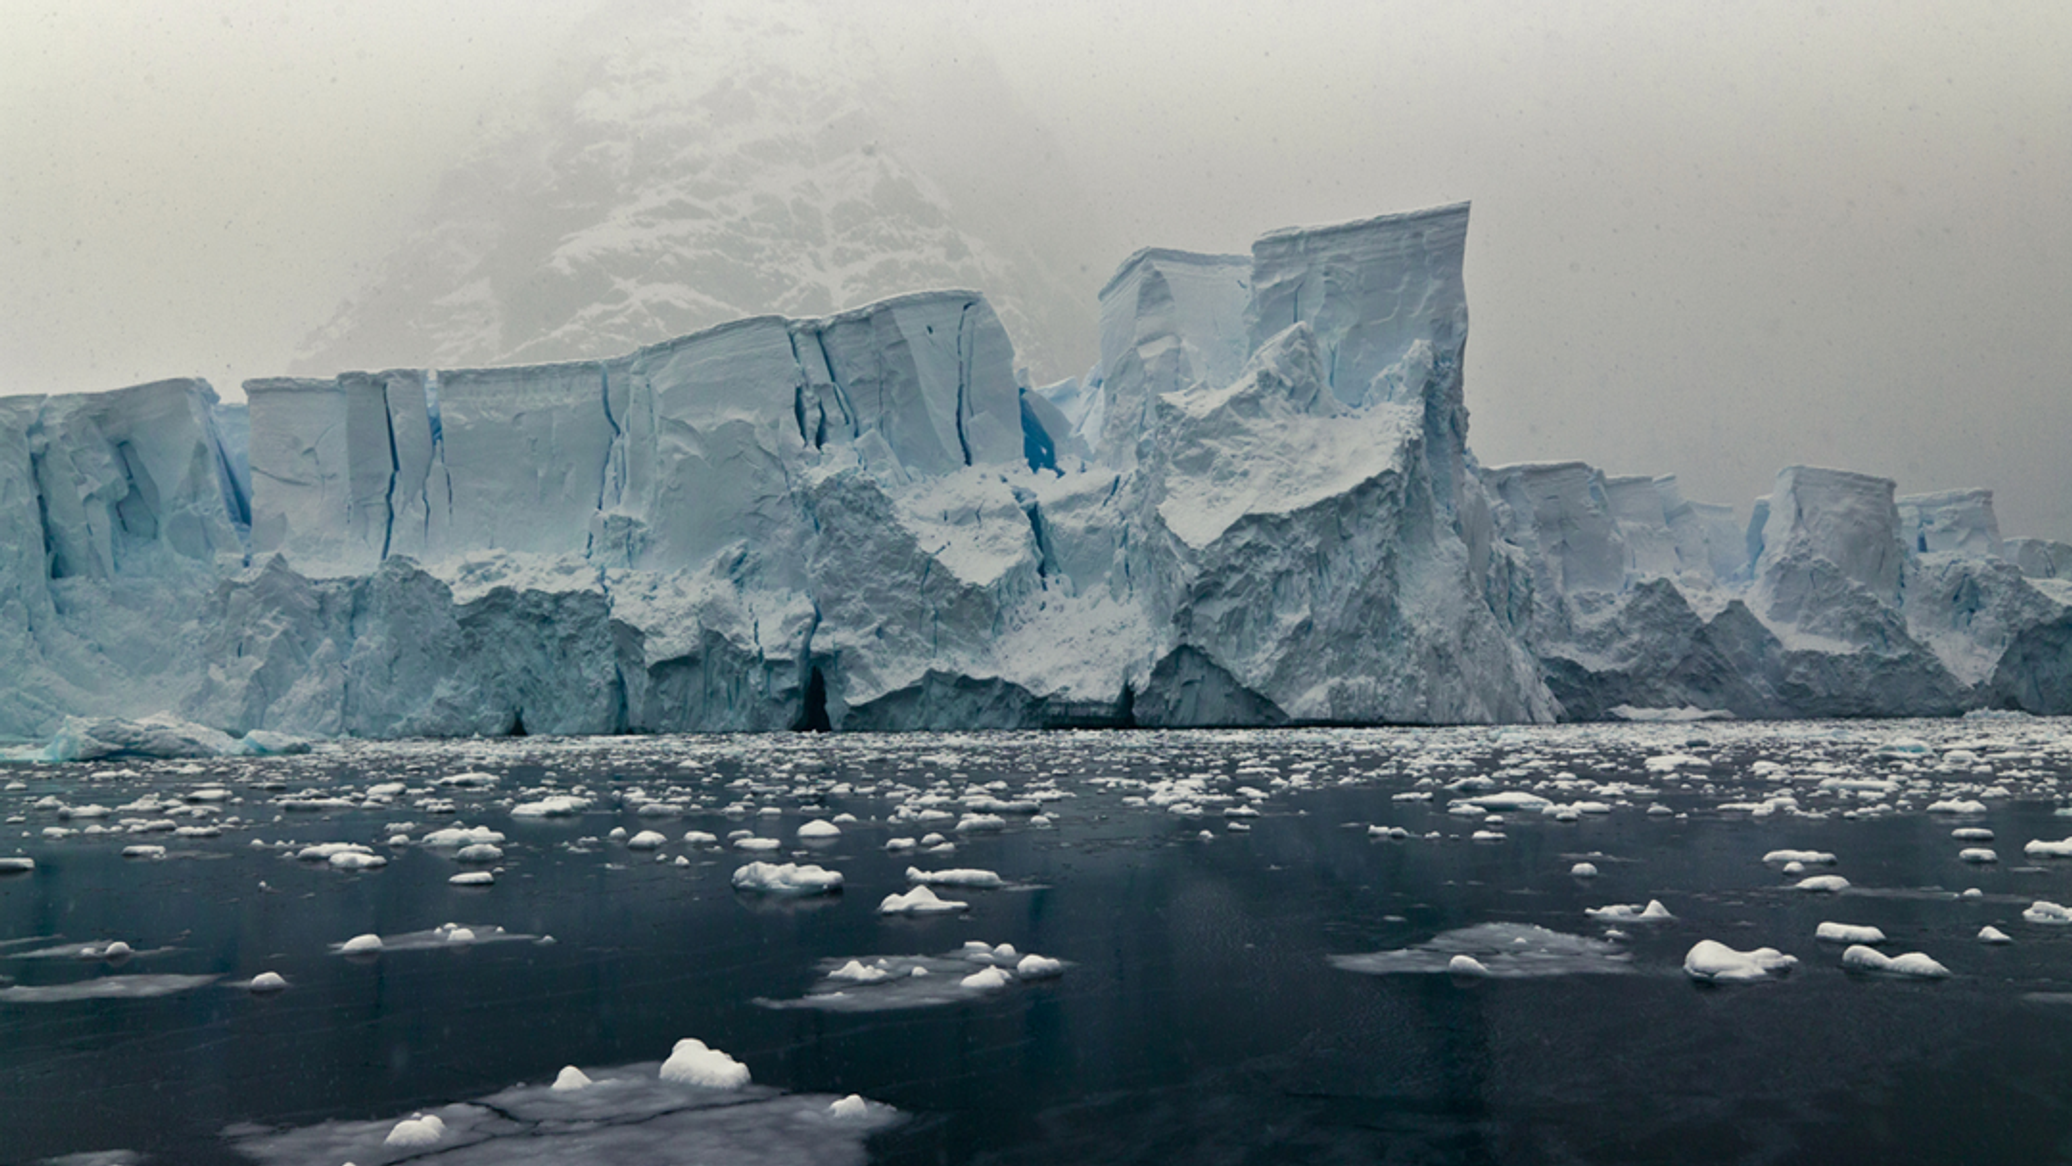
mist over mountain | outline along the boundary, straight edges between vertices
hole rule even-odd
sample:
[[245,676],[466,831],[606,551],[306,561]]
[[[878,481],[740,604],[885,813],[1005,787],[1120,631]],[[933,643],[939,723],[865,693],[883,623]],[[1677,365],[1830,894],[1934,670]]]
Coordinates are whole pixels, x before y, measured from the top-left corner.
[[750,315],[818,315],[916,289],[959,287],[986,291],[1014,342],[1018,360],[1040,381],[1084,371],[1097,354],[1092,297],[1106,273],[1095,258],[1118,256],[1043,130],[1020,107],[985,51],[946,8],[939,35],[924,47],[872,25],[867,12],[801,4],[679,6],[625,2],[604,7],[584,25],[529,107],[512,110],[445,174],[429,210],[364,288],[301,345],[292,370],[533,363],[601,357]]

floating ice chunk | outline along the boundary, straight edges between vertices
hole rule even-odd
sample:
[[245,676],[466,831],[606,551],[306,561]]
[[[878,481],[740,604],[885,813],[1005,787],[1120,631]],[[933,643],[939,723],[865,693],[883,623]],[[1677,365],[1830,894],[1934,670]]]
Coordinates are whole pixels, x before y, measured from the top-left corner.
[[665,836],[657,831],[645,830],[631,836],[626,843],[629,849],[636,850],[652,850],[657,849],[666,844],[667,840]]
[[842,888],[844,877],[840,872],[827,870],[817,865],[788,863],[778,864],[757,861],[737,868],[732,877],[732,885],[735,889],[782,895],[805,896],[832,892]]
[[1957,857],[1960,861],[1976,864],[1987,864],[1998,863],[1997,853],[1991,848],[1976,847],[1961,849]]
[[904,851],[914,849],[917,841],[911,837],[895,837],[887,840],[883,848],[888,851]]
[[840,837],[842,830],[831,822],[821,819],[814,819],[803,824],[796,830],[796,836],[802,840],[827,840]]
[[1407,839],[1410,833],[1406,828],[1374,825],[1369,825],[1366,832],[1370,838],[1385,838],[1395,840]]
[[1776,973],[1787,971],[1797,964],[1796,958],[1766,947],[1744,952],[1733,949],[1716,941],[1702,939],[1687,954],[1683,969],[1690,978],[1708,982],[1736,982],[1762,980]]
[[1005,885],[1005,881],[995,872],[981,869],[949,869],[934,871],[925,871],[909,866],[906,871],[907,880],[912,883],[935,886],[951,886],[981,889],[996,889]]
[[386,857],[358,851],[343,851],[330,855],[328,862],[331,867],[341,870],[364,870],[385,867],[389,861]]
[[43,1003],[61,1003],[93,999],[149,999],[190,990],[213,983],[219,978],[214,975],[115,975],[64,984],[41,986],[8,985],[0,988],[0,1003],[20,1004]]
[[890,894],[882,901],[878,910],[880,914],[926,914],[962,910],[968,907],[967,903],[939,898],[926,884],[915,887],[905,894]]
[[1843,966],[1850,969],[1921,978],[1947,978],[1950,974],[1948,969],[1924,953],[1914,952],[1895,957],[1889,957],[1868,946],[1856,945],[1845,950],[1842,957]]
[[839,1120],[851,1120],[865,1118],[868,1114],[868,1104],[858,1095],[852,1093],[830,1104],[828,1108],[829,1117]]
[[1693,755],[1672,753],[1650,757],[1645,760],[1644,765],[1648,773],[1665,774],[1684,769],[1710,769],[1712,764],[1708,760]]
[[592,1079],[579,1068],[573,1065],[568,1065],[563,1067],[550,1087],[553,1091],[565,1092],[583,1089],[592,1084]]
[[2025,845],[2024,854],[2033,858],[2072,858],[2072,838],[2067,838],[2061,841],[2052,841],[2041,839],[2032,840]]
[[628,836],[628,831],[623,827],[616,827],[608,832],[607,838],[614,841],[624,841]]
[[1981,814],[1987,812],[1987,808],[1983,803],[1976,800],[1951,799],[1935,801],[1926,807],[1926,812],[1944,814]]
[[1064,968],[1063,961],[1031,953],[1021,957],[1015,967],[1015,972],[1018,977],[1024,979],[1050,978],[1062,975]]
[[573,816],[581,813],[591,805],[590,799],[573,795],[555,794],[536,801],[519,803],[511,808],[511,816],[519,818],[540,818]]
[[262,994],[282,991],[288,987],[287,981],[277,973],[272,971],[265,971],[253,977],[247,986],[249,991]]
[[861,961],[852,959],[826,975],[830,979],[862,984],[868,984],[881,982],[891,978],[891,972],[882,968],[865,965]]
[[485,788],[493,786],[500,780],[496,774],[479,771],[470,771],[434,779],[431,784],[442,787]]
[[503,850],[498,846],[488,843],[477,843],[461,847],[454,855],[456,861],[467,863],[492,863],[500,861],[504,856]]
[[989,967],[961,978],[960,985],[965,988],[980,990],[993,990],[1005,987],[1011,982],[1011,978],[1007,973],[996,967]]
[[1502,842],[1506,840],[1506,836],[1502,831],[1484,830],[1476,830],[1471,835],[1471,841],[1491,843]]
[[383,939],[377,934],[368,933],[356,936],[346,941],[340,948],[341,954],[350,955],[378,953],[383,950]]
[[1956,840],[1965,841],[1989,842],[1994,840],[1994,832],[1990,829],[1979,827],[1960,827],[1951,830],[1951,837]]
[[142,859],[163,859],[166,855],[166,848],[161,845],[138,844],[124,847],[120,855],[125,858]]
[[1983,893],[1981,889],[1976,887],[1966,888],[1966,889],[1959,894],[1959,899],[1972,900],[1983,898]]
[[1823,921],[1816,927],[1816,939],[1824,941],[1851,944],[1876,944],[1886,942],[1885,934],[1876,926],[1856,925]]
[[963,816],[957,823],[955,829],[962,833],[996,831],[1005,829],[1006,823],[1004,818],[996,814],[987,814],[971,813]]
[[714,1089],[740,1089],[750,1083],[750,1073],[747,1067],[722,1051],[710,1048],[697,1038],[687,1038],[677,1041],[669,1057],[658,1070],[661,1079]]
[[1795,888],[1804,891],[1818,893],[1827,893],[1838,892],[1847,888],[1850,884],[1846,878],[1838,875],[1824,875],[1804,878],[1794,884]]
[[1480,961],[1466,954],[1454,954],[1448,962],[1447,969],[1451,974],[1487,977],[1491,975],[1489,968]]
[[1623,922],[1646,922],[1669,921],[1675,918],[1659,900],[1650,900],[1644,907],[1633,904],[1614,904],[1603,907],[1586,909],[1585,914],[1594,919]]
[[133,947],[125,941],[115,940],[96,948],[83,949],[81,955],[85,956],[91,953],[92,957],[110,961],[121,961],[133,954]]
[[0,857],[0,874],[16,874],[32,872],[35,868],[35,860],[29,857],[21,856]]
[[1459,802],[1449,806],[1447,812],[1453,815],[1466,817],[1479,818],[1485,817],[1489,812],[1480,806],[1469,802]]
[[2023,913],[2024,920],[2035,923],[2062,924],[2072,923],[2072,909],[2046,900],[2036,900]]
[[449,924],[438,929],[443,932],[446,941],[452,943],[472,943],[476,938],[474,931],[470,928],[457,926]]
[[2007,944],[2013,942],[2010,936],[1996,927],[1989,925],[1982,927],[1977,936],[1979,941],[1990,944]]
[[484,827],[470,827],[456,825],[429,832],[423,836],[422,841],[425,845],[436,848],[463,847],[480,844],[501,844],[507,839],[503,833]]
[[948,842],[943,834],[932,832],[923,836],[919,841],[920,848],[932,848],[944,845]]
[[1767,864],[1781,864],[1796,863],[1814,865],[1834,865],[1837,861],[1836,856],[1830,853],[1808,850],[1779,849],[1770,851],[1764,855],[1762,861]]
[[416,1148],[434,1145],[443,1137],[445,1130],[443,1121],[435,1115],[422,1115],[398,1122],[383,1143],[387,1146],[401,1148]]
[[1581,878],[1594,878],[1599,876],[1599,870],[1595,865],[1589,862],[1577,862],[1572,865],[1570,872],[1571,876]]
[[733,842],[734,848],[749,852],[772,852],[779,848],[780,842],[776,839],[751,836],[736,838]]
[[495,878],[492,872],[484,870],[459,873],[449,877],[448,883],[455,886],[489,886],[494,884]]

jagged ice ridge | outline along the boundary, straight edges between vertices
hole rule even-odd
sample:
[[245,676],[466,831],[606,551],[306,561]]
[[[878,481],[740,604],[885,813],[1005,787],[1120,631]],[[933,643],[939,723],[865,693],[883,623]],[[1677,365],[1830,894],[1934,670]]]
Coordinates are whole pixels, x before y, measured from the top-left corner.
[[179,379],[98,394],[0,399],[0,645],[17,665],[0,685],[0,734],[43,738],[72,716],[139,717],[164,710],[225,731],[369,736],[656,731],[1535,721],[1692,709],[1752,717],[1951,714],[1985,706],[2072,713],[2072,546],[2000,537],[1985,490],[1897,498],[1889,479],[1790,467],[1744,525],[1731,508],[1683,499],[1673,478],[1611,477],[1578,462],[1483,468],[1466,449],[1464,205],[1263,236],[1249,258],[1148,249],[1128,259],[1100,295],[1102,361],[1088,376],[1033,390],[1017,382],[1009,337],[983,295],[959,290],[911,294],[820,319],[744,319],[604,360],[487,369],[403,370],[248,382],[249,407],[224,407],[204,381]]

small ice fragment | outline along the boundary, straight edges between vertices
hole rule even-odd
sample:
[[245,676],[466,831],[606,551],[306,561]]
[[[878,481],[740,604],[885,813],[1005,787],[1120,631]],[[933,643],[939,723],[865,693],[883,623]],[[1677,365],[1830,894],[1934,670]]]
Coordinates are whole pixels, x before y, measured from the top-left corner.
[[890,978],[891,973],[883,969],[866,966],[858,960],[852,959],[837,969],[828,973],[828,978],[861,984],[874,983]]
[[828,1112],[831,1118],[843,1120],[854,1120],[867,1116],[867,1103],[858,1095],[852,1093],[830,1104]]
[[628,848],[634,850],[654,850],[664,845],[667,841],[665,836],[658,831],[644,830],[634,835],[626,841]]
[[628,834],[624,826],[614,828],[608,832],[607,838],[614,841],[619,841],[627,838]]
[[121,855],[125,858],[158,859],[164,858],[166,854],[166,848],[161,845],[131,845],[123,848]]
[[1024,979],[1048,978],[1061,975],[1064,969],[1062,961],[1032,953],[1022,956],[1016,966],[1015,971],[1017,976]]
[[352,937],[341,946],[341,954],[350,955],[381,952],[384,943],[378,934],[368,933]]
[[916,840],[911,837],[895,837],[887,840],[883,849],[890,851],[903,851],[913,849],[916,845]]
[[343,851],[329,855],[328,863],[333,867],[342,870],[354,870],[375,869],[386,866],[389,862],[386,857],[353,851]]
[[2025,845],[2024,852],[2028,857],[2072,858],[2072,837],[2059,841],[2052,841],[2041,839],[2032,840]]
[[995,947],[992,951],[992,956],[997,960],[1012,960],[1018,958],[1019,954],[1012,944],[1003,942]]
[[689,830],[682,837],[682,841],[687,844],[696,845],[716,845],[718,841],[717,836],[711,833],[697,830]]
[[692,864],[687,856],[679,855],[673,859],[673,865],[681,867],[686,867]]
[[473,942],[476,938],[474,933],[471,929],[464,927],[452,927],[445,935],[446,942],[465,943]]
[[99,950],[99,958],[112,961],[124,959],[133,954],[133,949],[126,941],[116,940],[109,943]]
[[493,873],[489,871],[472,871],[451,875],[448,880],[451,885],[460,886],[489,886],[494,884],[495,880]]
[[738,1089],[750,1083],[750,1074],[747,1067],[722,1051],[710,1048],[697,1038],[687,1038],[677,1041],[670,1056],[659,1068],[660,1079],[716,1089]]
[[781,845],[777,839],[752,836],[736,838],[733,844],[736,849],[751,852],[768,852],[775,851]]
[[1459,975],[1490,976],[1489,969],[1480,961],[1466,954],[1456,954],[1448,961],[1448,972]]
[[926,885],[994,889],[1004,886],[1004,880],[994,871],[965,868],[934,871],[925,871],[909,866],[905,874],[909,882]]
[[387,1136],[384,1144],[391,1147],[410,1148],[429,1146],[438,1143],[444,1132],[443,1122],[436,1115],[421,1115],[398,1123]]
[[940,899],[928,885],[924,884],[915,887],[905,894],[892,894],[885,897],[878,910],[880,914],[918,914],[954,911],[968,908],[967,902]]
[[2036,900],[2023,913],[2024,919],[2031,922],[2057,924],[2072,923],[2072,909],[2046,900]]
[[932,832],[923,836],[919,841],[919,845],[924,848],[939,846],[945,843],[947,838],[940,833]]
[[930,975],[929,971],[925,966],[917,965],[910,970],[910,977],[924,977]]
[[1803,891],[1819,893],[1829,893],[1841,891],[1851,885],[1847,879],[1838,875],[1826,875],[1803,878],[1793,885]]
[[1505,841],[1506,836],[1502,831],[1478,830],[1472,833],[1470,841],[1494,843]]
[[1991,842],[1994,838],[1994,832],[1990,829],[1978,827],[1959,827],[1951,831],[1951,837],[1956,840],[1966,841]]
[[1947,978],[1950,974],[1948,969],[1924,953],[1914,952],[1890,958],[1868,946],[1850,946],[1842,955],[1843,967],[1855,970],[1878,972],[1920,978]]
[[842,833],[839,827],[828,821],[821,819],[815,819],[802,824],[795,833],[802,840],[823,840],[837,838]]
[[2013,942],[2010,936],[1996,927],[1986,924],[1978,933],[1977,938],[1982,942],[1990,944],[2007,944]]
[[1010,977],[998,967],[989,967],[964,977],[960,982],[962,987],[980,990],[992,990],[1006,986],[1010,981]]
[[1795,862],[1812,865],[1834,865],[1837,861],[1835,854],[1810,850],[1779,849],[1768,852],[1763,856],[1762,861],[1767,864],[1783,864]]
[[1598,908],[1586,908],[1585,913],[1592,918],[1609,921],[1631,922],[1636,921],[1648,922],[1673,920],[1675,918],[1660,901],[1651,899],[1644,907],[1630,904],[1614,904]]
[[1987,812],[1987,808],[1983,803],[1976,800],[1958,799],[1934,801],[1925,810],[1929,813],[1965,814],[1981,814]]
[[1979,899],[1983,897],[1983,893],[1979,888],[1971,887],[1966,889],[1959,894],[1959,899]]
[[272,971],[265,971],[253,977],[248,986],[248,990],[254,993],[268,993],[281,991],[287,988],[287,981],[277,973]]
[[1598,869],[1594,864],[1587,862],[1577,862],[1572,865],[1570,872],[1571,876],[1579,878],[1593,878],[1599,875]]
[[455,854],[455,860],[466,863],[492,863],[502,860],[504,852],[498,846],[488,843],[477,843],[462,847]]
[[36,862],[33,858],[18,856],[0,857],[0,874],[26,873],[34,870]]
[[1198,839],[1205,842],[1214,840],[1215,836],[1212,831],[1205,829],[1198,832]]
[[1836,922],[1821,922],[1816,929],[1816,940],[1844,943],[1854,945],[1883,943],[1887,940],[1883,932],[1875,926],[1853,925]]
[[584,1072],[574,1065],[567,1065],[561,1069],[550,1088],[554,1091],[571,1091],[581,1089],[592,1084],[592,1080]]
[[1771,974],[1786,971],[1797,964],[1796,958],[1766,947],[1740,952],[1714,940],[1702,940],[1687,953],[1684,969],[1690,978],[1710,982],[1741,982],[1767,979]]
[[1967,863],[1978,864],[1992,864],[1998,861],[1996,852],[1990,848],[1962,848],[1958,855],[1959,860]]
[[1805,864],[1798,861],[1787,862],[1781,869],[1781,872],[1788,875],[1802,875],[1806,869]]

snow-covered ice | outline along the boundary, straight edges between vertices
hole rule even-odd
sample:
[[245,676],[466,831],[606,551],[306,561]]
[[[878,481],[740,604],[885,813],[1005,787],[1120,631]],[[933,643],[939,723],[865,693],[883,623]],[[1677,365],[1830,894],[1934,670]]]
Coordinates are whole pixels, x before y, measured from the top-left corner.
[[1522,978],[1576,974],[1624,974],[1634,971],[1629,955],[1618,944],[1605,940],[1563,933],[1535,925],[1510,923],[1484,923],[1440,934],[1414,947],[1363,954],[1329,956],[1330,963],[1344,970],[1371,974],[1438,973],[1453,970],[1456,958],[1465,957],[1480,964],[1487,975],[1496,978]]
[[1869,946],[1855,945],[1846,949],[1842,956],[1842,966],[1852,970],[1886,973],[1892,975],[1919,978],[1946,978],[1951,974],[1946,967],[1922,952],[1912,952],[1894,957],[1889,957]]
[[799,896],[824,894],[839,890],[844,882],[842,873],[811,864],[752,862],[737,869],[730,880],[733,888],[770,894]]
[[708,1047],[703,1041],[696,1038],[685,1038],[676,1042],[669,1057],[663,1062],[658,1071],[660,1079],[715,1089],[737,1090],[750,1083],[750,1073],[746,1066],[722,1051]]
[[1713,940],[1701,940],[1690,949],[1685,958],[1684,971],[1693,979],[1709,982],[1742,982],[1762,980],[1787,971],[1797,964],[1796,958],[1767,947],[1746,951],[1739,951]]

